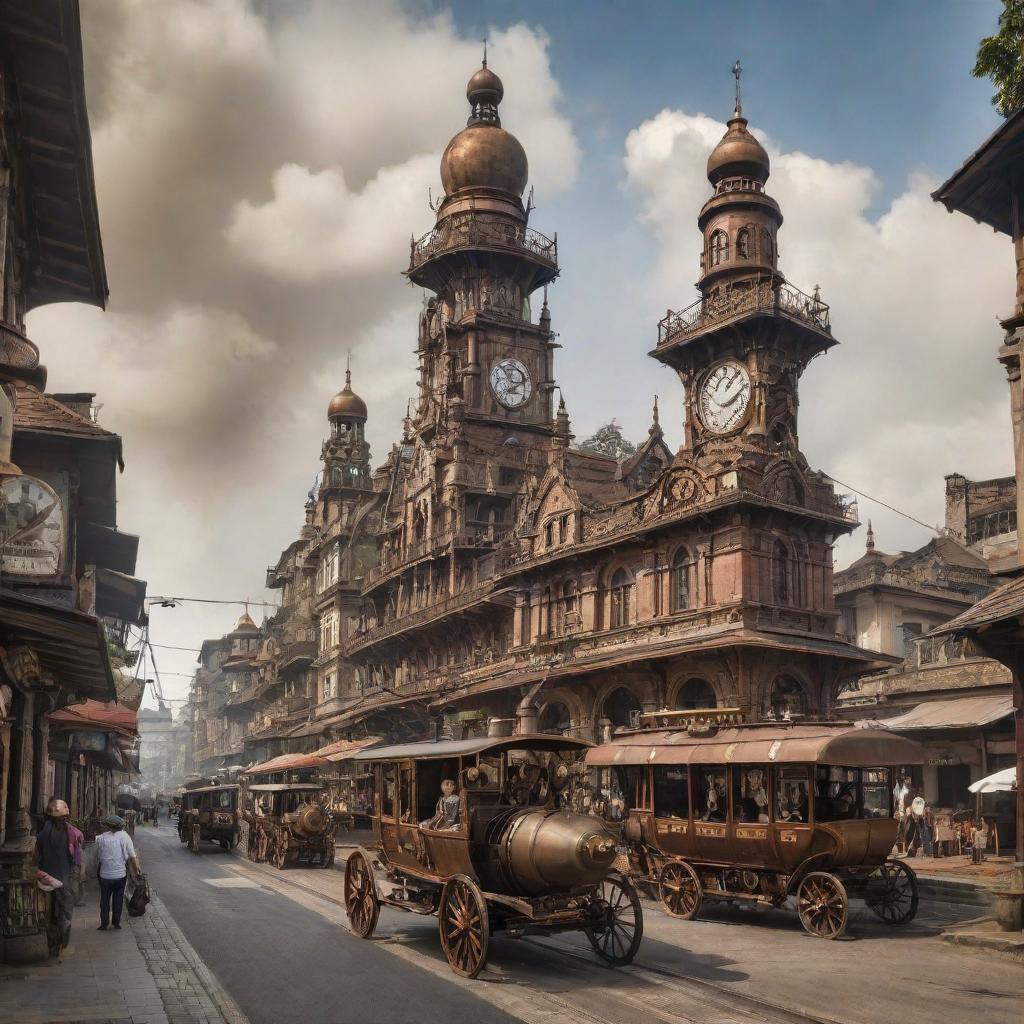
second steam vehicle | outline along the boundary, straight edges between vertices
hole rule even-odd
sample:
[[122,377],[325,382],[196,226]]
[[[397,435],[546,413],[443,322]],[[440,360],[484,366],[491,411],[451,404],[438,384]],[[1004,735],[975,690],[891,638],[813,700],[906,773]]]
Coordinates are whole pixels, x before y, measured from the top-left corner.
[[363,751],[354,758],[371,766],[376,775],[375,843],[350,855],[345,870],[344,899],[352,931],[365,939],[373,933],[381,904],[438,918],[441,944],[452,971],[473,978],[486,966],[491,934],[499,930],[510,936],[583,930],[597,955],[609,965],[627,965],[637,953],[643,930],[641,903],[630,880],[612,871],[617,842],[597,818],[573,810],[573,788],[582,778],[582,756],[590,744],[561,736],[520,735],[395,745]]

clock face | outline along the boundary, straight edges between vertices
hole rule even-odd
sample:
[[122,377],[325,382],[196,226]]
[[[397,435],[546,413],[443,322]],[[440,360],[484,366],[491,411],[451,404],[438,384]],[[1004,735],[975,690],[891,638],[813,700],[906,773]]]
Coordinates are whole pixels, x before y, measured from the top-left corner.
[[509,408],[514,409],[526,404],[532,393],[532,383],[529,372],[523,363],[513,358],[505,358],[494,364],[489,375],[490,385],[499,402]]
[[705,427],[711,432],[722,434],[734,429],[741,423],[748,407],[750,396],[750,379],[747,370],[739,363],[730,361],[713,368],[702,383],[698,395],[700,417]]
[[17,476],[3,479],[0,484],[0,563],[4,572],[13,574],[43,576],[55,575],[60,570],[64,540],[63,512],[59,495],[45,483],[32,477]]

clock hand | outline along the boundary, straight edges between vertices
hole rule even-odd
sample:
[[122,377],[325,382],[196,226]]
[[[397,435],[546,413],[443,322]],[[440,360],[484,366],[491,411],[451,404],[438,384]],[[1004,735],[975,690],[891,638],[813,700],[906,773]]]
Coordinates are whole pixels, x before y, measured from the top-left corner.
[[53,501],[50,505],[37,514],[26,524],[7,536],[3,541],[5,545],[30,532],[43,522],[57,505],[57,501]]

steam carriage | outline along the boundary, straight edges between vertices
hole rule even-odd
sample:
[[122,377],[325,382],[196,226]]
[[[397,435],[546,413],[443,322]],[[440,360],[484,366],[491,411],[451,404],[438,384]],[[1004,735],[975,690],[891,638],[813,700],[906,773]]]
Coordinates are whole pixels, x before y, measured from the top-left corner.
[[288,783],[284,784],[256,784],[247,786],[247,793],[252,802],[252,808],[242,813],[249,824],[248,857],[255,862],[267,861],[279,869],[284,869],[286,865],[303,863],[328,868],[334,865],[336,823],[333,816],[322,804],[323,787],[314,783]]
[[594,817],[572,810],[574,788],[584,783],[583,753],[590,744],[565,737],[523,735],[377,747],[357,754],[355,759],[371,766],[376,776],[373,846],[352,853],[345,868],[344,899],[352,931],[365,939],[373,935],[381,904],[439,918],[440,943],[453,972],[475,978],[486,964],[491,933],[501,930],[510,937],[583,930],[597,955],[609,965],[625,965],[634,958],[642,936],[642,912],[638,896],[629,879],[612,872],[616,840]]
[[214,841],[227,850],[233,849],[237,844],[239,836],[238,818],[239,789],[237,785],[209,785],[186,789],[181,798],[181,805],[178,816],[178,833],[180,841],[186,843],[191,852],[198,853],[201,841]]
[[847,928],[849,896],[859,897],[888,925],[906,924],[917,914],[918,892],[915,875],[904,862],[889,858],[899,831],[892,807],[893,766],[924,763],[924,751],[917,743],[885,731],[832,722],[734,724],[718,725],[723,716],[714,712],[676,712],[654,716],[666,722],[683,720],[682,725],[625,732],[587,753],[587,763],[594,771],[593,809],[621,833],[629,848],[630,875],[658,896],[668,914],[689,920],[697,916],[704,900],[765,903],[778,907],[794,896],[801,923],[810,934],[834,940]]

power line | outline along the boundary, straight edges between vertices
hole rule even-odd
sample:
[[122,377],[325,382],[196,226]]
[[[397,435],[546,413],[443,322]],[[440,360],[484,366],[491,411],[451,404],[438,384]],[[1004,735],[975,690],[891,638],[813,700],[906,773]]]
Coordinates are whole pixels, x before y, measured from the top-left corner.
[[149,646],[161,649],[169,650],[182,651],[196,653],[201,653],[201,649],[157,644],[150,642]]
[[280,604],[256,600],[244,599],[215,599],[192,597],[168,596],[153,596],[146,599],[151,606],[154,604],[172,607],[176,604],[184,602],[229,605],[256,606],[274,608],[279,608]]
[[933,532],[938,536],[942,536],[942,531],[936,526],[928,524],[905,512],[859,489],[830,476],[829,479],[840,486],[901,516],[928,530]]

